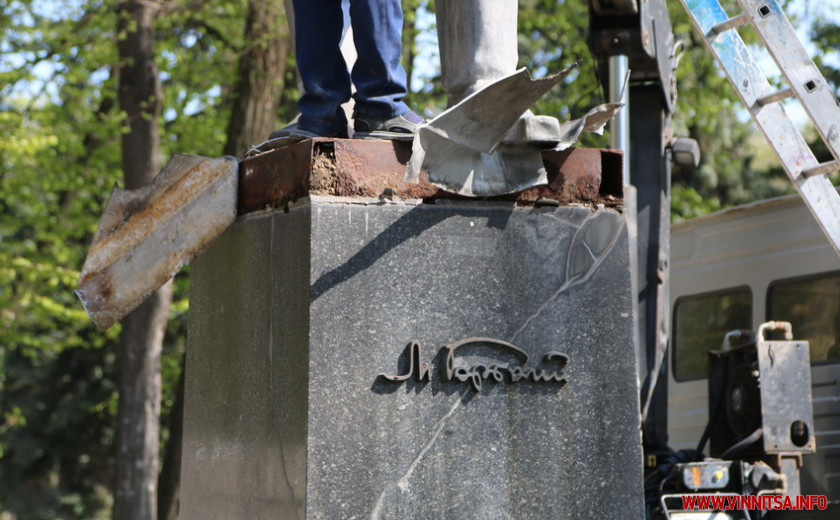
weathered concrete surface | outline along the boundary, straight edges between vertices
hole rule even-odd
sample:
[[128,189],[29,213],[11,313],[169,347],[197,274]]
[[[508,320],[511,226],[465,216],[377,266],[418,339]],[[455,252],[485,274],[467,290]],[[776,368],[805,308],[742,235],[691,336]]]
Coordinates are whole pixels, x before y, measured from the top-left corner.
[[[377,519],[621,518],[642,516],[641,458],[629,246],[624,216],[613,210],[578,207],[516,207],[512,204],[446,201],[429,204],[350,204],[344,199],[317,197],[283,212],[265,212],[240,219],[192,266],[181,515],[186,519],[236,518]],[[473,336],[508,342],[522,351],[515,356],[487,341],[459,355],[454,364],[462,368],[480,363],[511,367],[527,356],[526,367],[548,366],[562,374],[564,382],[521,380],[482,380],[479,392],[467,381],[447,380],[443,346]],[[554,351],[567,355],[567,365],[541,361],[544,354]],[[416,369],[405,381],[388,381],[379,374],[404,375],[414,360]],[[415,360],[405,350],[412,340],[421,346]],[[422,369],[428,368],[428,381],[418,377]]]
[[293,235],[308,225],[304,212],[293,212],[281,219],[279,215],[241,220],[192,265],[188,335],[189,347],[186,390],[185,434],[183,438],[181,518],[201,519],[304,519],[306,459],[308,353],[306,324],[309,320],[308,299],[309,262],[305,251],[280,246],[282,240],[306,243],[309,238]]

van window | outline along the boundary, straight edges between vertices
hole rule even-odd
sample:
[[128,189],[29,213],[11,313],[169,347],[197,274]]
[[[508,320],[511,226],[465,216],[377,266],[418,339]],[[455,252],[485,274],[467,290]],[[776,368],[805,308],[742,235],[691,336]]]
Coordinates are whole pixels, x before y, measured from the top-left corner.
[[720,349],[726,333],[738,329],[752,329],[752,297],[749,287],[741,287],[714,293],[690,296],[678,299],[674,306],[673,349],[673,369],[675,380],[682,381],[707,378],[708,358],[708,351]]
[[792,324],[794,339],[809,341],[811,363],[837,362],[840,358],[840,273],[832,273],[811,277],[773,282],[768,290],[768,319],[776,321],[786,321]]

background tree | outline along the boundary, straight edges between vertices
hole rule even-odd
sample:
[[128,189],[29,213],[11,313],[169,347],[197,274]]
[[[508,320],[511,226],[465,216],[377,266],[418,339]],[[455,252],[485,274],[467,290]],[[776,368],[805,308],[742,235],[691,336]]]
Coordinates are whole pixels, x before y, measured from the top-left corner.
[[[82,243],[89,242],[95,225],[89,215],[99,212],[106,193],[118,176],[119,150],[115,145],[120,121],[112,112],[117,89],[110,73],[116,54],[116,45],[99,45],[96,38],[115,33],[115,17],[106,8],[68,9],[61,21],[44,14],[33,1],[5,3],[0,23],[3,32],[0,98],[0,313],[0,414],[0,502],[4,509],[26,518],[74,517],[87,513],[90,517],[109,508],[113,470],[114,353],[119,326],[102,335],[88,321],[72,293],[84,253]],[[50,64],[61,62],[68,66],[60,88],[48,78],[53,70]],[[97,89],[85,84],[88,77],[98,78]]]
[[[278,111],[283,105],[285,85],[294,83],[293,75],[286,75],[290,46],[283,1],[274,0],[248,0],[247,7],[248,14],[244,24],[244,46],[239,50],[238,67],[233,90],[229,96],[232,107],[227,126],[224,149],[225,154],[239,156],[251,146],[267,138],[270,132],[276,128]],[[173,520],[177,518],[180,484],[181,433],[183,428],[184,375],[182,367],[171,410],[169,425],[171,434],[160,480],[158,517],[162,520]]]
[[[818,51],[814,58],[815,62],[822,72],[829,84],[833,87],[835,95],[840,94],[840,24],[840,17],[837,12],[829,9],[814,0],[810,0],[805,11],[810,11],[816,21],[810,33],[810,38],[816,47]],[[813,130],[810,144],[818,159],[822,162],[833,159],[823,141],[817,137]],[[834,185],[840,184],[840,171],[832,175]]]
[[[673,2],[669,7],[676,37],[683,42],[684,54],[677,71],[679,94],[674,120],[676,135],[690,137],[698,141],[701,153],[701,161],[698,169],[686,169],[675,167],[672,182],[672,214],[678,220],[696,216],[726,207],[792,192],[793,187],[781,170],[776,172],[760,171],[755,168],[756,151],[763,141],[733,89],[689,20],[688,16],[678,2]],[[747,43],[757,43],[757,35],[742,29],[741,33]]]
[[[537,113],[556,116],[562,121],[581,117],[595,105],[606,102],[596,73],[595,60],[591,56],[587,42],[589,19],[585,1],[521,0],[519,12],[519,41],[520,67],[527,67],[534,76],[542,76],[559,71],[580,60],[582,64],[559,85],[537,102],[533,110]],[[610,141],[602,136],[583,135],[582,146],[607,146]]]
[[[51,2],[17,1],[0,5],[0,273],[0,510],[20,518],[109,518],[114,478],[114,443],[117,408],[115,363],[120,324],[103,334],[94,328],[73,293],[79,270],[111,187],[122,177],[120,145],[123,114],[117,107],[117,1],[65,1]],[[156,55],[164,92],[161,121],[164,129],[159,156],[165,158],[173,150],[221,156],[229,113],[230,73],[241,49],[245,2],[208,0],[167,2],[155,28]],[[161,440],[165,446],[184,345],[186,302],[186,279],[179,277],[163,351],[163,414]]]
[[278,0],[250,0],[248,4],[248,14],[245,26],[245,47],[239,60],[238,73],[233,99],[233,104],[224,151],[228,155],[241,156],[249,147],[266,139],[271,132],[277,128],[277,113],[283,91],[286,65],[290,47],[283,2]]
[[[161,388],[161,356],[169,309],[172,298],[172,283],[167,283],[122,320],[123,328],[117,353],[117,382],[119,398],[116,437],[116,454],[113,518],[117,520],[156,520]],[[161,6],[140,0],[125,0],[118,3],[117,19],[119,107],[124,114],[124,128],[121,141],[122,163],[125,189],[132,190],[150,184],[160,170],[159,118],[162,111],[162,89],[154,49],[154,25]]]

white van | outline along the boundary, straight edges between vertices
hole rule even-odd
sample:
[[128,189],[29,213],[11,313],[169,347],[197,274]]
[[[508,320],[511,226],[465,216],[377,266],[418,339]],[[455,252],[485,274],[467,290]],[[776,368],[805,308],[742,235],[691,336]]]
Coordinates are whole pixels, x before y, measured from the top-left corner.
[[805,456],[801,476],[801,494],[826,495],[835,508],[840,502],[840,260],[798,196],[790,196],[730,209],[672,225],[671,245],[672,265],[670,290],[672,321],[668,386],[668,429],[670,446],[676,450],[696,447],[708,420],[707,389],[707,350],[720,348],[725,333],[734,329],[756,330],[761,323],[768,321],[787,321],[792,324],[794,339],[810,341],[814,422],[817,450],[815,454]]

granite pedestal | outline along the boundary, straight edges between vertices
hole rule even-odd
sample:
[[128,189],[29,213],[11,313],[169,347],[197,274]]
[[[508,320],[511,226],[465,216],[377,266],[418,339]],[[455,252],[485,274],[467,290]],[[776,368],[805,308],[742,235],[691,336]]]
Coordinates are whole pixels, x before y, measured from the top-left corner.
[[627,219],[620,210],[591,206],[534,206],[502,201],[393,200],[310,195],[279,209],[251,213],[240,218],[191,268],[181,515],[185,519],[473,519],[642,518],[643,505],[639,410],[634,347],[634,307]]

